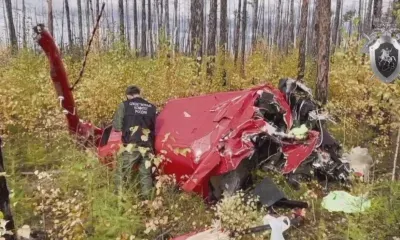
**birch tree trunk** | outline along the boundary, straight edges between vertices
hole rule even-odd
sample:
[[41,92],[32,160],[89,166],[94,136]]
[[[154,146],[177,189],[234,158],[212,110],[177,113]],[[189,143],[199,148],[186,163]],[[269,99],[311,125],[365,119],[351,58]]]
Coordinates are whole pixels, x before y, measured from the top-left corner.
[[159,34],[161,30],[162,16],[161,18],[160,4],[161,6],[160,0],[155,0],[156,7],[157,23],[157,30]]
[[124,45],[125,43],[125,33],[124,16],[124,7],[123,0],[119,0],[118,2],[119,16],[119,26],[120,40]]
[[[313,40],[314,32],[315,18],[315,14],[312,14],[316,11],[315,4],[316,3],[312,4],[311,8],[309,11],[308,21],[307,42],[307,51],[308,55],[310,55],[312,54],[313,44],[314,44]],[[311,1],[312,0],[309,0],[309,4]],[[315,3],[315,0],[314,1]]]
[[220,14],[220,46],[221,50],[225,52],[227,49],[227,39],[228,35],[227,22],[227,0],[220,0],[220,7],[221,5]]
[[222,85],[225,86],[227,85],[226,72],[225,65],[227,49],[227,40],[228,36],[227,19],[228,19],[227,14],[227,0],[220,0],[220,41],[219,46],[222,52],[221,54],[222,56],[221,64],[222,70]]
[[263,3],[261,11],[262,13],[262,18],[261,22],[262,20],[261,33],[261,37],[263,37],[264,39],[265,35],[265,24],[266,26],[265,21],[266,21],[265,16],[265,1],[267,0],[263,0]]
[[253,18],[252,35],[252,47],[254,50],[256,43],[257,38],[258,22],[258,17],[259,1],[257,0],[253,0],[253,10],[254,10],[253,14]]
[[215,56],[216,52],[216,43],[217,23],[217,9],[218,5],[217,0],[211,0],[211,4],[209,18],[209,23],[208,21],[209,29],[208,41],[207,50],[208,48],[207,55],[210,56]]
[[22,0],[22,10],[23,18],[22,22],[23,38],[23,48],[27,48],[27,36],[26,32],[27,34],[26,23],[26,9],[25,0]]
[[320,28],[318,36],[319,43],[318,44],[319,48],[318,49],[317,73],[316,92],[316,99],[320,101],[323,105],[327,103],[328,95],[328,91],[329,71],[330,63],[329,59],[330,51],[330,37],[331,29],[330,31],[331,21],[331,0],[324,0],[319,2],[317,10],[319,13],[319,20],[318,18]]
[[169,9],[169,0],[165,0],[165,17],[166,31],[166,35],[169,40],[170,38],[170,26]]
[[281,18],[281,10],[282,0],[278,0],[277,12],[275,29],[274,40],[275,38],[274,43],[277,47],[279,43],[279,39],[280,31],[279,31],[281,23],[280,24]]
[[79,33],[79,42],[80,48],[82,52],[84,51],[83,40],[83,27],[82,14],[82,9],[81,0],[77,0],[78,13],[78,17]]
[[203,45],[202,50],[203,48],[203,55],[207,55],[207,23],[208,23],[207,16],[207,0],[204,0],[202,1],[203,5],[203,22],[204,24],[202,25],[203,29],[203,42],[202,40]]
[[335,49],[338,43],[338,39],[339,29],[340,15],[342,0],[337,0],[336,5],[335,18],[334,27],[333,25],[332,40],[332,51],[334,54],[335,50]]
[[291,0],[290,5],[290,18],[289,22],[290,26],[289,33],[289,41],[290,39],[291,48],[295,47],[294,46],[295,36],[295,19],[294,4],[294,0]]
[[151,58],[154,56],[153,42],[152,27],[152,21],[151,4],[151,0],[148,0],[148,27],[149,43],[149,51]]
[[146,0],[142,0],[142,25],[141,32],[142,30],[141,37],[142,35],[141,44],[141,53],[142,57],[145,57],[147,54],[147,46],[146,29]]
[[191,18],[190,22],[191,34],[191,50],[192,54],[194,54],[201,63],[202,54],[203,50],[202,48],[203,30],[203,9],[204,9],[202,0],[191,0]]
[[86,32],[87,42],[89,42],[90,36],[90,2],[87,0],[86,1],[86,15],[85,13],[86,17]]
[[51,35],[54,36],[54,30],[53,17],[53,13],[52,0],[47,0],[48,12],[48,22],[47,20],[48,24],[47,23],[48,27],[48,30]]
[[180,30],[178,18],[179,14],[178,7],[178,0],[174,0],[174,10],[175,14],[174,25],[175,30],[174,28],[175,33],[176,31],[175,36],[175,51],[178,52],[179,50],[179,42]]
[[270,0],[268,0],[268,10],[267,14],[268,12],[267,21],[268,21],[267,24],[267,33],[268,45],[272,45],[271,42],[272,28],[271,30],[272,21],[271,14],[272,16],[270,9]]
[[234,38],[234,62],[235,66],[236,66],[239,54],[239,38],[240,34],[241,16],[241,6],[242,0],[239,0],[237,13],[236,16],[236,30]]
[[[9,32],[9,30],[7,16],[6,12],[6,8],[5,4],[7,4],[3,1],[2,0],[3,6],[3,15],[5,27],[4,31],[5,30],[6,39],[5,39],[7,46],[9,43],[10,38],[9,35],[10,30]],[[35,14],[36,12],[36,7],[35,9]],[[36,14],[35,15],[36,17]]]
[[341,2],[340,10],[341,8],[340,13],[340,20],[338,32],[338,37],[337,46],[340,47],[342,40],[342,33],[341,28],[343,25],[343,0]]
[[128,49],[130,49],[131,45],[131,33],[130,35],[131,26],[129,10],[129,0],[125,0],[125,10],[126,26],[126,37]]
[[379,24],[381,20],[382,14],[382,0],[374,0],[373,9],[372,27],[372,31],[373,30],[378,27]]
[[362,37],[363,27],[363,21],[362,14],[363,10],[362,5],[362,0],[359,0],[359,8],[358,15],[359,19],[358,32],[358,39],[359,41]]
[[298,71],[298,75],[297,79],[300,80],[304,79],[305,71],[306,49],[307,26],[308,24],[308,4],[309,0],[302,0],[301,13],[300,27],[299,42],[299,54]]
[[208,28],[209,32],[208,34],[207,55],[211,57],[210,58],[207,63],[207,73],[208,77],[213,75],[216,51],[216,45],[217,25],[217,11],[218,5],[217,0],[211,0],[210,10],[208,22]]
[[[320,6],[321,2],[320,0],[315,0],[315,4],[314,21],[314,29],[313,38],[312,42],[313,46],[317,46],[311,49],[313,49],[312,54],[315,60],[316,59],[317,59],[318,50],[320,41],[319,40],[319,35],[320,23],[319,16],[321,12]],[[324,1],[328,1],[326,0],[321,0]],[[330,23],[330,18],[329,21]]]
[[137,53],[139,48],[138,37],[138,15],[137,4],[137,0],[133,0],[133,10],[134,26],[134,48]]
[[68,0],[65,0],[65,8],[67,20],[67,27],[68,35],[69,49],[72,49],[73,45],[73,39],[71,25],[70,13],[69,4]]
[[241,72],[243,78],[245,74],[245,64],[246,46],[246,39],[247,17],[247,0],[244,0],[243,7],[243,11],[242,30],[242,42],[241,53],[242,51],[241,58]]

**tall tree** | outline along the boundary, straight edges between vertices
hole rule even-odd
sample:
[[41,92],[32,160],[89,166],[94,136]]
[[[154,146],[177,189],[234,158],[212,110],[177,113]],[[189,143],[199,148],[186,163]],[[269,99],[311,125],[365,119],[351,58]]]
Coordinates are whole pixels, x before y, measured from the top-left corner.
[[268,13],[267,20],[267,33],[268,45],[272,45],[272,39],[271,41],[272,31],[272,19],[271,14],[272,16],[270,9],[270,0],[268,0],[268,5],[267,3],[268,9],[267,15]]
[[366,15],[364,25],[364,31],[368,34],[369,34],[372,26],[372,21],[371,17],[372,13],[373,0],[367,0],[368,2]]
[[99,0],[96,0],[96,16],[98,16],[100,12],[100,5]]
[[243,10],[242,29],[242,36],[241,57],[241,73],[243,77],[245,73],[245,62],[246,44],[246,39],[247,17],[247,0],[244,0],[243,6]]
[[175,50],[178,51],[179,49],[179,36],[180,30],[178,18],[179,14],[178,7],[178,0],[174,0],[174,8],[175,16],[174,23],[175,39]]
[[373,13],[372,26],[372,30],[378,27],[379,24],[382,16],[382,0],[374,0],[373,7]]
[[72,33],[71,24],[70,13],[69,4],[68,0],[65,0],[65,8],[67,20],[68,39],[69,44],[69,48],[71,49],[73,45],[73,37]]
[[278,0],[277,12],[276,21],[275,31],[274,38],[274,44],[277,45],[278,45],[279,41],[280,28],[281,24],[280,22],[281,20],[281,12],[282,0]]
[[205,1],[203,0],[203,22],[204,24],[202,25],[203,29],[203,42],[202,40],[203,48],[202,46],[203,51],[203,55],[206,55],[207,53],[207,22],[207,1]]
[[87,42],[89,41],[90,37],[90,4],[89,0],[86,0],[86,7],[85,11],[86,19],[86,32]]
[[241,8],[242,0],[239,0],[238,5],[238,9],[236,13],[236,20],[235,24],[236,24],[235,30],[234,43],[234,62],[236,66],[239,54],[239,40],[240,34],[241,16]]
[[22,10],[23,18],[22,23],[23,35],[23,48],[26,48],[27,46],[27,36],[26,31],[27,33],[26,24],[26,9],[25,0],[22,0]]
[[397,26],[399,23],[398,19],[399,19],[398,13],[399,15],[400,5],[400,0],[393,0],[393,7],[392,18],[392,22],[396,24]]
[[160,0],[155,0],[155,4],[157,20],[157,30],[159,34],[161,27],[161,21],[162,23],[161,19],[162,19],[160,12]]
[[131,1],[125,0],[125,9],[126,25],[126,33],[127,45],[129,49],[131,46],[131,36],[130,32],[131,28],[131,24],[129,10],[129,2]]
[[227,0],[220,0],[220,41],[220,48],[225,52],[227,48],[228,29],[227,28]]
[[363,13],[363,7],[362,0],[359,0],[359,7],[358,16],[359,20],[358,27],[358,39],[361,39],[363,30],[363,16],[362,11]]
[[[5,3],[6,2],[2,1],[3,7],[2,5],[3,13],[3,18],[5,19],[3,19],[5,26],[5,32],[6,38],[5,40],[8,46],[9,41],[8,43],[9,37],[9,31],[7,18],[6,9]],[[36,13],[36,9],[35,7],[35,11]]]
[[207,73],[209,76],[213,75],[216,51],[216,46],[217,26],[217,7],[218,5],[217,0],[211,0],[210,11],[208,21],[208,30],[209,30],[208,34],[207,55],[211,57],[207,63]]
[[210,56],[214,56],[216,53],[216,46],[217,26],[217,11],[218,5],[217,0],[211,0],[211,4],[210,8],[209,19],[208,26],[209,24],[208,45],[207,43],[208,49],[207,54]]
[[252,47],[255,48],[257,38],[258,22],[258,16],[259,6],[259,2],[258,0],[254,0],[253,3],[253,16],[252,33]]
[[265,20],[266,22],[265,17],[265,1],[267,0],[263,0],[263,5],[262,3],[260,11],[261,13],[259,14],[262,14],[261,25],[261,34],[260,32],[261,37],[264,37],[265,35]]
[[225,65],[227,48],[228,44],[227,45],[228,33],[227,18],[228,20],[227,13],[227,0],[220,0],[220,39],[219,46],[222,52],[221,66],[222,68],[222,85],[226,87],[227,82],[226,75],[226,70]]
[[316,91],[316,98],[323,104],[327,104],[328,94],[329,71],[330,63],[329,59],[330,53],[330,37],[331,29],[330,31],[331,21],[331,0],[324,0],[319,2],[317,9],[319,17],[319,28],[318,41],[319,39],[318,48],[317,74]]
[[294,0],[291,0],[290,5],[290,18],[289,22],[290,26],[289,31],[289,38],[291,46],[292,47],[294,47],[295,31],[295,21],[294,4]]
[[191,0],[191,17],[190,21],[191,37],[191,51],[197,58],[197,59],[201,60],[203,51],[202,47],[203,33],[203,1],[201,0]]
[[53,17],[53,13],[52,0],[47,0],[48,12],[48,29],[51,35],[54,36],[54,30]]
[[78,17],[79,33],[79,42],[81,50],[82,51],[84,50],[83,43],[83,26],[82,13],[82,9],[81,0],[77,0],[78,13]]
[[146,0],[142,0],[142,31],[141,36],[142,34],[141,45],[141,54],[143,57],[147,55],[147,46],[146,29]]
[[341,1],[340,14],[340,20],[338,32],[338,38],[337,43],[338,41],[338,45],[339,47],[342,41],[342,31],[340,29],[342,25],[343,27],[343,5],[344,5],[343,1]]
[[[159,30],[163,28],[165,26],[164,23],[165,25],[164,12],[164,4],[163,0],[160,0],[160,6],[159,4],[160,11],[160,15],[159,17],[161,25],[160,24]],[[165,32],[165,29],[164,30]]]
[[[317,59],[318,50],[319,38],[319,33],[320,25],[319,16],[321,12],[320,9],[319,4],[320,6],[321,2],[320,0],[315,0],[314,5],[315,3],[314,21],[314,23],[313,28],[314,28],[312,44],[317,47],[314,47],[312,53],[312,54],[315,59]],[[324,0],[322,1],[326,1],[328,0]]]
[[170,25],[169,8],[169,0],[165,0],[165,17],[166,31],[166,35],[169,40],[170,37]]
[[151,4],[151,0],[148,0],[148,27],[149,43],[149,47],[150,55],[152,58],[154,53],[153,44],[152,27],[152,19]]
[[342,15],[340,15],[342,0],[337,0],[336,5],[335,16],[335,20],[333,28],[332,37],[332,43],[333,47],[332,48],[334,53],[336,47],[338,43],[339,28],[340,16]]
[[299,52],[298,73],[298,79],[300,80],[304,78],[305,72],[306,49],[306,43],[308,16],[308,4],[309,0],[302,0],[301,12],[300,29],[299,40],[300,38],[299,45]]
[[123,0],[119,0],[119,25],[120,41],[124,43],[125,45],[125,33],[124,16],[124,5]]
[[133,0],[133,10],[134,26],[134,49],[137,51],[139,49],[138,36],[138,13],[137,4],[137,0]]
[[315,20],[314,16],[315,16],[314,12],[316,11],[315,4],[311,4],[312,1],[314,2],[316,0],[309,0],[310,8],[308,17],[307,38],[307,54],[310,55],[311,55],[312,51],[315,46],[313,46],[314,42],[313,43],[314,29]]
[[[60,51],[63,52],[64,50],[64,28],[65,12],[65,3],[63,0],[62,10],[62,14],[61,19],[62,17],[61,26],[61,36],[60,43],[61,47]],[[36,16],[36,12],[35,10],[35,14]]]

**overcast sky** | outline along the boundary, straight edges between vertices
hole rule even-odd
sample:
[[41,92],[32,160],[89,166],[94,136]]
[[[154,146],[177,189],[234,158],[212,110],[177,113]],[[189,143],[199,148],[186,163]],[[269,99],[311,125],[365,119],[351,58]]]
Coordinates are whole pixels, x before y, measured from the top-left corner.
[[[43,23],[41,22],[47,23],[47,5],[46,0],[25,0],[27,11],[27,27],[31,28],[33,26],[38,22]],[[56,31],[61,32],[60,27],[61,29],[63,4],[64,0],[53,0],[53,4],[55,21],[54,26]],[[13,9],[15,9],[14,14],[15,23],[17,30],[22,28],[22,12],[21,10],[22,0],[12,0]],[[113,4],[115,22],[118,23],[118,0],[100,0],[100,4],[105,1],[106,5],[105,10],[107,13],[109,20],[111,17],[111,7]],[[4,0],[0,0],[1,3],[0,8],[0,34],[0,44],[4,44],[6,35],[6,30],[4,22]],[[179,0],[180,15],[184,17],[188,17],[190,13],[190,0]],[[359,0],[343,0],[344,4],[344,12],[350,10],[354,10],[358,11]],[[77,23],[77,0],[69,0],[70,9],[73,23]],[[234,12],[237,7],[238,0],[228,0],[228,12],[230,20],[234,18]],[[275,6],[278,0],[259,0],[260,4],[270,2],[270,7],[267,9],[275,9]],[[169,0],[170,14],[171,21],[172,21],[174,14],[173,4],[174,0]],[[295,0],[296,15],[299,12],[300,0]],[[390,0],[383,0],[384,11],[386,11],[389,4]],[[332,0],[332,13],[335,9],[336,0]],[[133,0],[128,0],[130,4],[130,13],[132,17],[132,6]],[[252,8],[250,5],[248,8],[250,18],[252,14]],[[141,2],[143,0],[137,0],[140,14]],[[86,0],[82,0],[83,10],[86,6]],[[209,0],[205,1],[209,4]],[[85,22],[85,18],[83,18],[84,24]],[[367,0],[363,0],[364,3]],[[286,0],[282,2],[287,2]]]

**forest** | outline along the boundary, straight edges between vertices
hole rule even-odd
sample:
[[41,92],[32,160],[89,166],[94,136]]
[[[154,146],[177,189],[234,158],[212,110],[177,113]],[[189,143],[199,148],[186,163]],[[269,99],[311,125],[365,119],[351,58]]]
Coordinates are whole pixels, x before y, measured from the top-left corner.
[[[0,239],[170,239],[210,228],[218,222],[222,228],[238,232],[234,239],[270,239],[271,230],[247,235],[242,230],[261,225],[266,214],[242,199],[241,192],[210,205],[199,195],[177,189],[175,179],[161,173],[155,182],[156,196],[146,202],[139,198],[139,182],[121,196],[113,195],[114,173],[99,161],[95,146],[84,145],[68,128],[62,102],[52,83],[54,74],[34,27],[42,23],[56,43],[66,72],[79,116],[102,129],[111,123],[118,104],[125,100],[125,90],[128,85],[137,85],[142,89],[143,97],[153,103],[161,113],[170,100],[250,89],[265,84],[277,87],[281,79],[290,78],[307,85],[311,89],[315,100],[335,121],[326,123],[326,127],[346,152],[358,146],[368,149],[373,161],[366,180],[355,179],[348,192],[354,196],[367,196],[372,205],[364,211],[355,213],[330,212],[323,208],[323,199],[326,195],[324,187],[317,180],[301,183],[300,189],[293,189],[283,174],[257,170],[252,173],[256,179],[271,178],[288,197],[308,204],[303,225],[291,227],[284,232],[285,239],[400,239],[400,162],[399,158],[400,132],[400,80],[387,84],[376,77],[373,71],[369,52],[370,42],[384,31],[390,31],[393,37],[397,37],[400,21],[400,0],[160,0],[1,0],[0,23],[0,125],[1,151],[4,163],[0,165],[0,178],[7,181],[10,208],[12,213],[13,237],[7,236],[10,217],[0,211]],[[340,184],[333,184],[332,190],[344,190]],[[282,216],[291,212],[278,211]],[[2,196],[5,188],[0,184]]]

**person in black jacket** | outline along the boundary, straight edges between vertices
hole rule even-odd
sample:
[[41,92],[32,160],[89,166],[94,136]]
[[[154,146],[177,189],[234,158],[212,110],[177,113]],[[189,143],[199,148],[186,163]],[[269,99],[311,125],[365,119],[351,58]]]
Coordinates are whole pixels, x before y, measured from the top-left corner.
[[[15,229],[13,217],[11,212],[9,194],[9,190],[7,185],[6,178],[5,176],[0,176],[0,211],[2,212],[4,220],[8,221],[5,227],[7,231],[12,231],[12,233]],[[0,172],[4,173],[5,171],[1,146],[2,142],[1,137],[0,140]],[[9,234],[5,234],[3,237],[7,240],[13,240],[15,239],[14,235]]]
[[119,193],[122,189],[124,184],[130,182],[132,168],[134,164],[139,164],[139,172],[142,195],[147,198],[149,197],[152,190],[153,184],[151,169],[150,159],[149,155],[154,153],[155,124],[156,114],[156,107],[141,97],[139,88],[135,86],[129,86],[126,91],[127,100],[120,104],[113,120],[113,128],[117,131],[122,131],[122,141],[124,149],[117,160],[117,166],[115,178],[116,189]]

